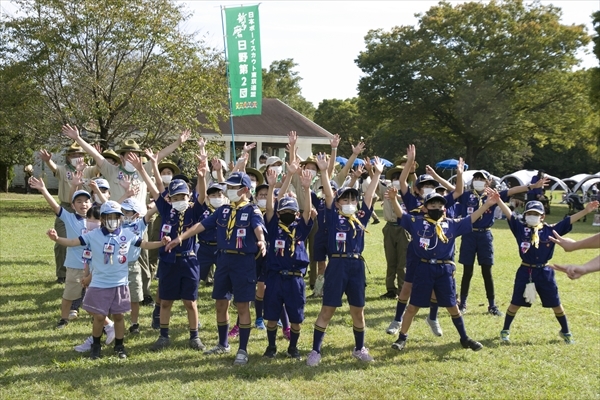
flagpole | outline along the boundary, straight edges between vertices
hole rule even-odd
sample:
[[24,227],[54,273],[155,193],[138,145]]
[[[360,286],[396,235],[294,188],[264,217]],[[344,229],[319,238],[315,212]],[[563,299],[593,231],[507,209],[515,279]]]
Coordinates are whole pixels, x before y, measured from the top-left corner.
[[224,50],[226,69],[228,101],[229,105],[230,117],[231,139],[231,151],[234,163],[236,162],[235,143],[235,139],[233,117],[232,101],[231,92],[230,82],[229,67],[229,63],[227,49],[227,42],[226,37],[225,24],[223,14],[224,14],[225,6],[221,6],[221,10],[222,28],[224,44]]

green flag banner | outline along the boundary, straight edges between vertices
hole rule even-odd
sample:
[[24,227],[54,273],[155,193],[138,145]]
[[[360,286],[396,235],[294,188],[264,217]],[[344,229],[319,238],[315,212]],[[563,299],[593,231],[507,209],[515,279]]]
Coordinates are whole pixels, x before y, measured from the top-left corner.
[[229,75],[233,116],[260,115],[262,111],[262,75],[258,5],[254,6],[225,8],[227,53],[229,66]]

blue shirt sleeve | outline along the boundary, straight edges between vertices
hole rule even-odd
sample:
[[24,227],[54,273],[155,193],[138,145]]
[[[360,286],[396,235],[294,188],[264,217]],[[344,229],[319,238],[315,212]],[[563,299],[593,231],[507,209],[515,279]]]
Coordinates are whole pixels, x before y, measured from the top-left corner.
[[216,210],[212,214],[205,218],[200,222],[205,229],[206,230],[212,229],[216,228],[218,215],[221,215],[223,206]]
[[472,232],[472,222],[470,217],[466,217],[458,220],[450,220],[453,226],[454,235],[457,236]]

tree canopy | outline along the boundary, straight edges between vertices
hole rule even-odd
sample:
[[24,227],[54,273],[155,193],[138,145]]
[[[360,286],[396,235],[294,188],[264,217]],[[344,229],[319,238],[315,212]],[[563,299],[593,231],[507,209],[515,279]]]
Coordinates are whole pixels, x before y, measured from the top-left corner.
[[291,59],[277,60],[272,62],[267,70],[263,68],[262,74],[263,84],[263,97],[268,98],[277,98],[306,117],[312,120],[315,110],[314,105],[302,96],[300,82],[302,79],[297,71],[292,70],[299,65]]

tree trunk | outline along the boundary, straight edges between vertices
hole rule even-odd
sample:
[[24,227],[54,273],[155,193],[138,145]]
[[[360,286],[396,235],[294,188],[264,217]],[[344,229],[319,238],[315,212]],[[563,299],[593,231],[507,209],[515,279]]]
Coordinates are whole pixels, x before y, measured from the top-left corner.
[[9,170],[12,166],[2,163],[0,163],[0,187],[2,191],[7,192],[8,192],[9,182]]

